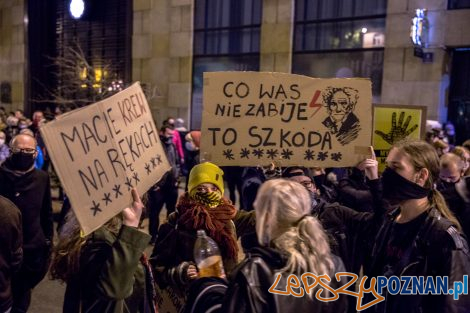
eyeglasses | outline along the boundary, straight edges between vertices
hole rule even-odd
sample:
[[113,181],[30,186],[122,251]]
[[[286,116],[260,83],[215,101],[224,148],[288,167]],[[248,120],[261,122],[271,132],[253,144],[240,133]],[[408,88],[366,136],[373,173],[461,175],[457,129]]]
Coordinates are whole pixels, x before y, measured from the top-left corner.
[[311,181],[303,181],[299,183],[301,184],[305,187],[307,188],[311,188],[314,187],[314,183]]
[[20,152],[28,154],[34,154],[36,151],[36,149],[32,148],[26,148],[22,149],[15,147],[14,147],[10,149],[12,153],[20,153]]

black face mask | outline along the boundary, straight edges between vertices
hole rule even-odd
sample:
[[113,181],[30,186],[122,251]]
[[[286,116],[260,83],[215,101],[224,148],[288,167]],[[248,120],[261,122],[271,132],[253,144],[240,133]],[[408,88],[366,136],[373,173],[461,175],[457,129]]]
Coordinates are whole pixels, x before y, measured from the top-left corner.
[[384,199],[388,200],[392,204],[398,204],[403,201],[413,199],[420,199],[428,196],[431,190],[431,189],[422,187],[419,185],[403,177],[390,168],[386,168],[382,175],[381,179],[383,186],[383,195]]
[[441,179],[440,184],[444,189],[446,189],[451,188],[455,186],[455,184],[459,181],[455,182],[449,182],[442,180]]
[[16,153],[12,153],[10,157],[10,161],[12,166],[14,170],[22,171],[26,171],[32,167],[35,161],[35,154],[26,153],[22,152],[18,152]]

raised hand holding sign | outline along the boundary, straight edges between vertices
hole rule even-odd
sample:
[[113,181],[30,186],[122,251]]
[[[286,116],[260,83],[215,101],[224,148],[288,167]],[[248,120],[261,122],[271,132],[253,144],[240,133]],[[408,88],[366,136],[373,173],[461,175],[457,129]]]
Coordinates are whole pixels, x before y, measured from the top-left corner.
[[[102,101],[68,113],[47,124],[40,129],[55,168],[85,235],[97,229],[108,220],[136,201],[135,191],[131,192],[134,187],[144,193],[157,182],[170,167],[160,142],[157,129],[140,85],[136,83],[124,90]],[[125,214],[132,213],[126,210]]]

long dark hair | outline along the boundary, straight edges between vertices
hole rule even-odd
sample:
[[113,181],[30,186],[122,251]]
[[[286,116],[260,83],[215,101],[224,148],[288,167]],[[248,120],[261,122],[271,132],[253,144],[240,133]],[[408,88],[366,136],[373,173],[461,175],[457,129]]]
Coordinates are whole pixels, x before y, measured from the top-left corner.
[[[59,239],[54,251],[50,268],[50,275],[51,279],[57,279],[67,283],[69,281],[80,272],[80,257],[82,249],[86,244],[92,234],[86,236],[82,236],[81,229],[77,219],[72,209],[66,216],[66,221],[59,235]],[[111,232],[117,235],[122,225],[122,215],[120,214],[114,217],[103,226]]]

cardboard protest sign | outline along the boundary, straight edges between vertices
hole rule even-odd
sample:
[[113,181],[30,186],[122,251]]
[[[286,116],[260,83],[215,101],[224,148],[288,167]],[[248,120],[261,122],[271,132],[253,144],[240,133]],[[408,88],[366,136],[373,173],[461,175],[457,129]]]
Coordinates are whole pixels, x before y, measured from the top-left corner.
[[388,105],[374,105],[373,110],[373,145],[377,159],[379,163],[379,171],[382,172],[385,168],[385,161],[392,144],[404,138],[424,139],[426,122],[426,106]]
[[369,153],[367,147],[371,145],[372,112],[371,93],[371,82],[367,79],[317,79],[299,75],[279,73],[239,72],[211,72],[204,75],[201,157],[219,165],[232,166],[253,166],[269,164],[273,162],[282,166],[291,166],[296,165],[330,167],[354,166]]
[[102,101],[66,114],[42,127],[41,132],[55,169],[65,190],[84,233],[89,234],[132,203],[131,188],[135,186],[141,195],[145,192],[163,176],[170,168],[160,141],[158,131],[155,125],[145,97],[139,84],[135,83],[128,88]]

